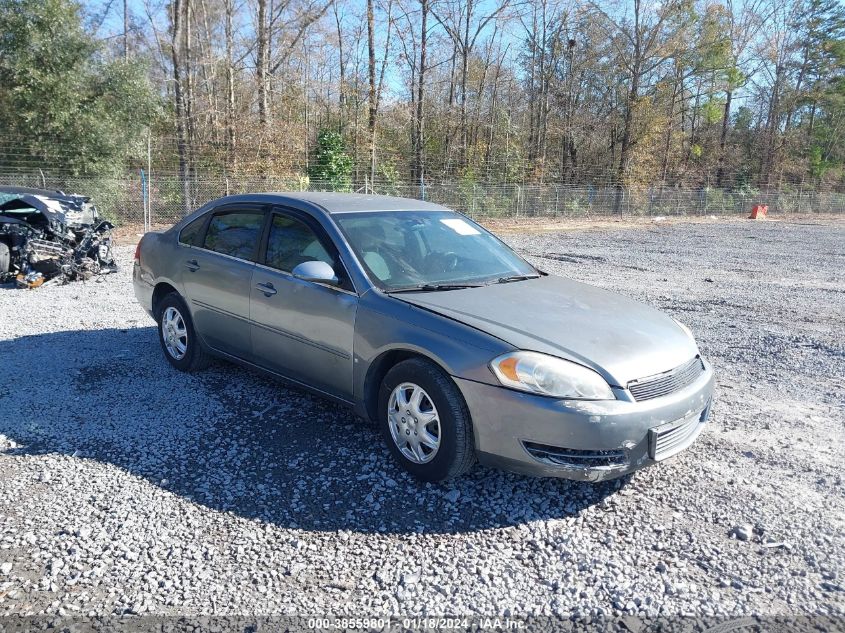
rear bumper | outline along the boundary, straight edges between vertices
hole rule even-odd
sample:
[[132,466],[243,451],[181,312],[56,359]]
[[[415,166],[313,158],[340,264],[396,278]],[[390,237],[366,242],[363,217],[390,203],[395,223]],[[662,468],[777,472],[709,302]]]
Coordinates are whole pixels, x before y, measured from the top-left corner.
[[134,293],[139,303],[150,316],[154,318],[152,307],[152,302],[154,290],[154,286],[144,279],[141,267],[136,260],[133,266],[133,283]]
[[483,464],[529,475],[559,477],[588,481],[600,481],[619,477],[677,454],[692,444],[703,429],[710,412],[714,381],[712,367],[705,360],[705,370],[696,381],[678,392],[643,402],[635,402],[628,391],[617,389],[617,401],[564,401],[515,391],[492,385],[456,378],[472,416],[477,456]]

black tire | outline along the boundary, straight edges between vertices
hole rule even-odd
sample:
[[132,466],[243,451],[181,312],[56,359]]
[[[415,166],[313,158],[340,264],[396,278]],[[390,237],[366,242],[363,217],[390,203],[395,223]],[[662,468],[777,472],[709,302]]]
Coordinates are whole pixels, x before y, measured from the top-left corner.
[[4,274],[9,272],[10,268],[10,250],[8,245],[4,242],[0,241],[0,275]]
[[[192,372],[204,369],[210,364],[212,358],[203,347],[196,334],[190,314],[182,298],[176,292],[172,292],[163,298],[157,307],[158,336],[165,357],[172,366],[178,370],[186,372]],[[179,357],[170,351],[165,341],[165,315],[170,314],[169,310],[175,311],[182,320],[186,334],[185,339],[185,349],[183,355]]]
[[[378,403],[378,420],[387,445],[397,463],[415,477],[423,481],[438,482],[456,478],[468,472],[475,462],[475,456],[471,417],[462,395],[450,377],[436,365],[423,359],[409,359],[397,364],[387,373],[380,387]],[[412,383],[422,388],[430,399],[437,412],[440,426],[440,444],[430,461],[416,464],[403,454],[391,434],[391,423],[388,418],[388,407],[392,393],[396,387],[404,383]]]

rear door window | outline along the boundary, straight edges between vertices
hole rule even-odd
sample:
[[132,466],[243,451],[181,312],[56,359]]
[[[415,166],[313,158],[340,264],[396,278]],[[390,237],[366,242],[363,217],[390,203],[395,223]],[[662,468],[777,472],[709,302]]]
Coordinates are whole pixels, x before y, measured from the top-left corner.
[[264,221],[264,212],[246,212],[234,211],[215,214],[211,219],[204,240],[203,247],[212,251],[238,258],[254,261],[256,256]]

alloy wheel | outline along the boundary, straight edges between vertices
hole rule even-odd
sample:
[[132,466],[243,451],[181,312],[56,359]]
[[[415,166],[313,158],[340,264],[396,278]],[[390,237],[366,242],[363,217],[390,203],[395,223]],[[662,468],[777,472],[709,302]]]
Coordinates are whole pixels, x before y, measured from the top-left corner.
[[429,463],[437,454],[441,441],[441,430],[438,412],[430,396],[418,385],[405,381],[394,388],[388,401],[388,420],[391,437],[402,455],[415,464]]
[[162,318],[161,327],[162,338],[166,349],[170,356],[176,360],[181,360],[185,355],[187,351],[188,339],[186,326],[183,317],[176,308],[171,306],[166,308]]

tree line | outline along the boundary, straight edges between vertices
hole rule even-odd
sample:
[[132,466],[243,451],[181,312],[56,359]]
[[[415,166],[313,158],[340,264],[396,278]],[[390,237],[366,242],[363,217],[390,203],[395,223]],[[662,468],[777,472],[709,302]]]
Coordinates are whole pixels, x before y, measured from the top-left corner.
[[154,170],[180,174],[187,193],[190,180],[225,173],[311,178],[341,188],[362,182],[536,183],[680,187],[841,189],[845,181],[845,9],[835,0],[153,0],[76,3],[71,0],[0,0],[0,162],[0,170],[65,169],[77,174],[101,174],[145,166],[148,145]]

